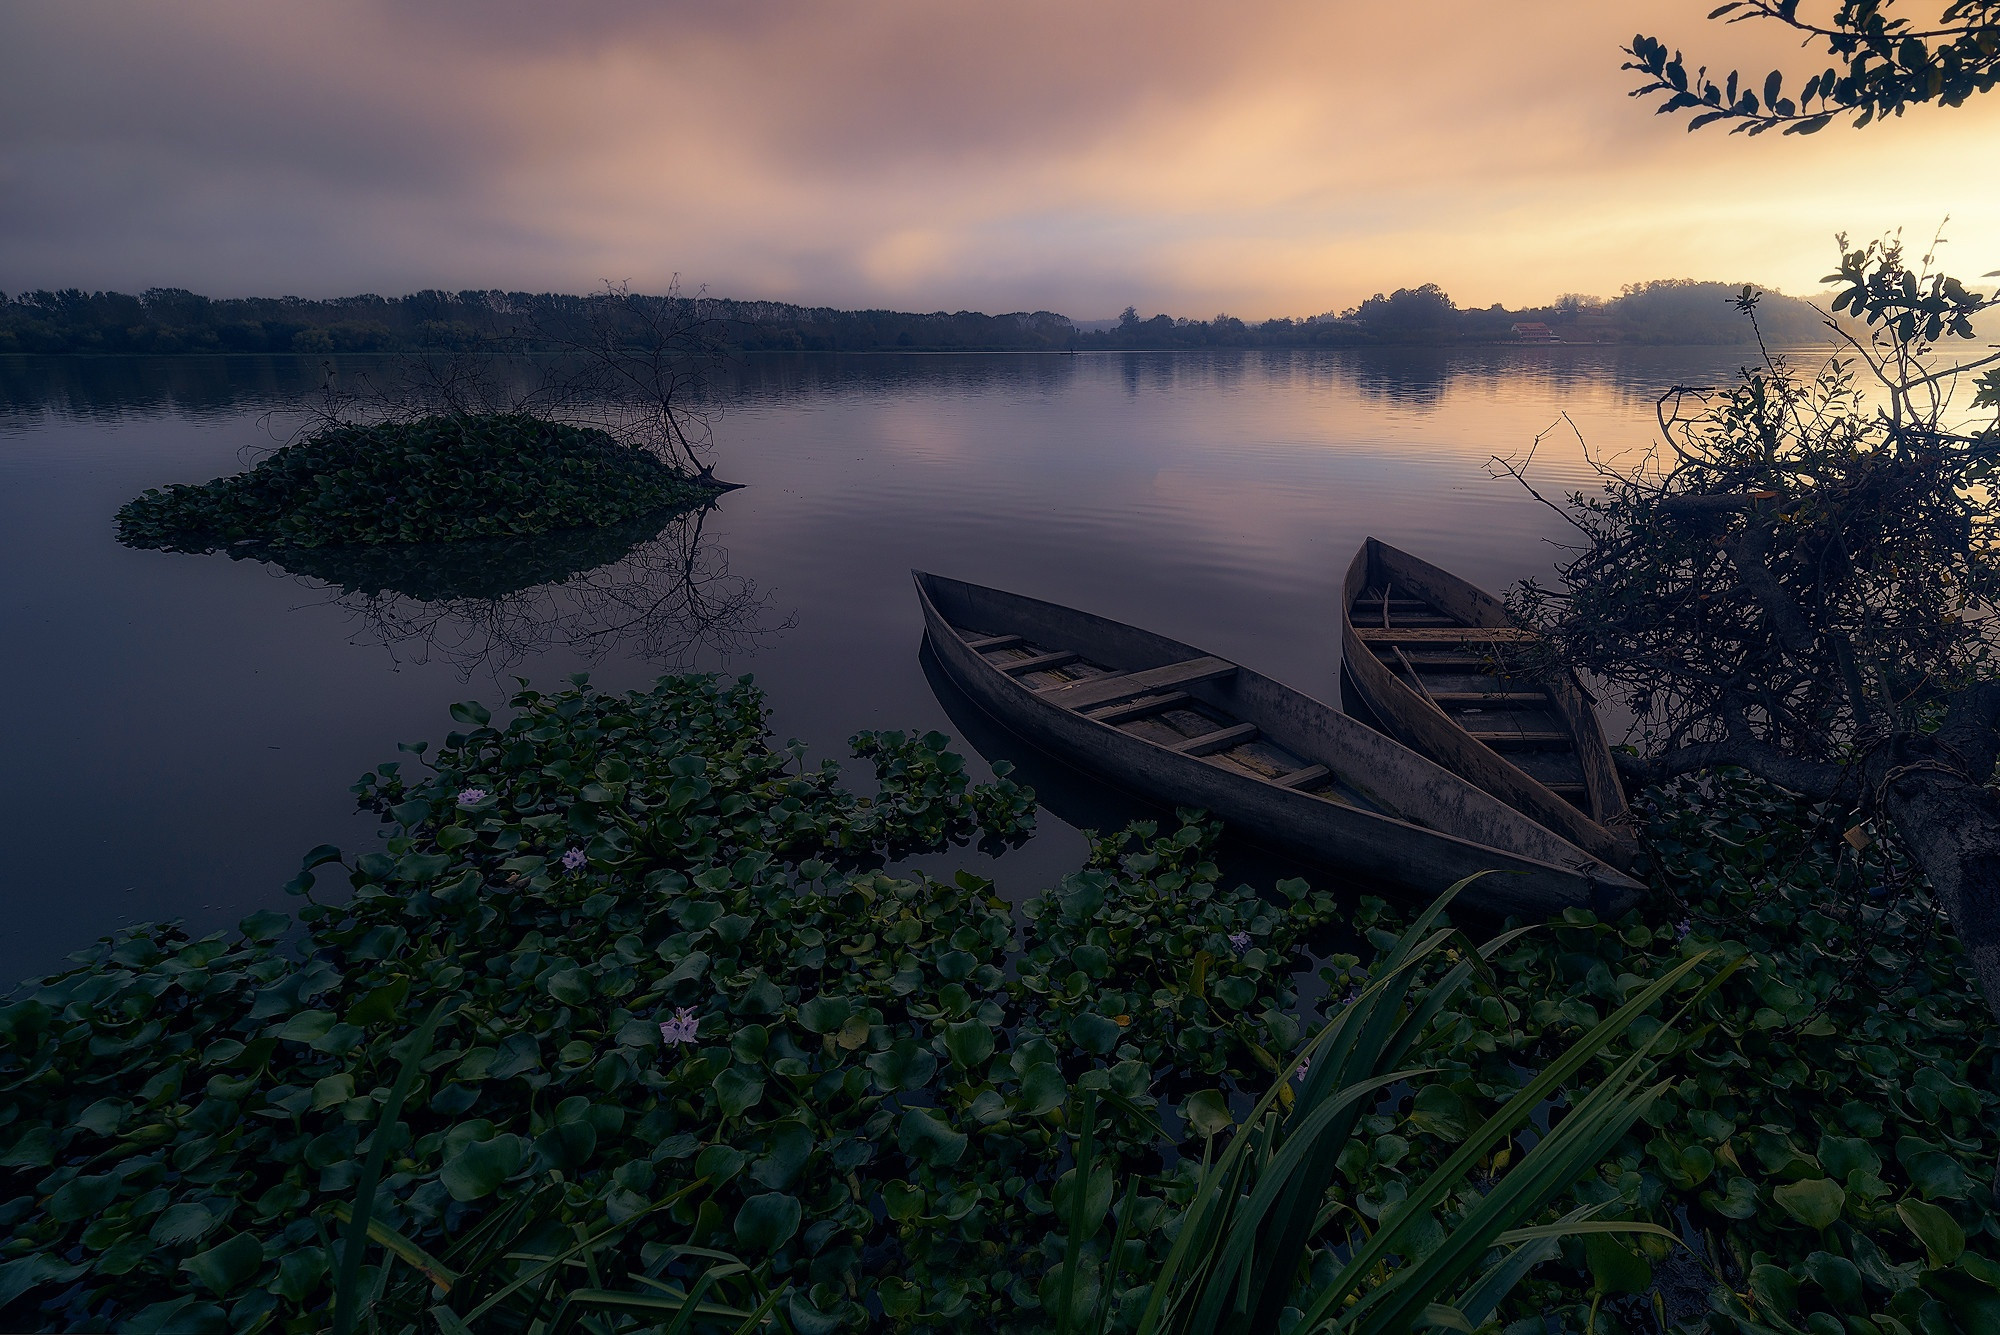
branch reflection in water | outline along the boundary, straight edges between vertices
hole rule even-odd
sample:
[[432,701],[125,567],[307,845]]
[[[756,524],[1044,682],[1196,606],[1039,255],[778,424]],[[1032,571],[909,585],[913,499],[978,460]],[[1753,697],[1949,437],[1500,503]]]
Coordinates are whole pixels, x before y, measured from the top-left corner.
[[421,546],[295,550],[240,546],[229,550],[232,558],[261,560],[331,592],[328,602],[346,610],[363,637],[383,644],[400,663],[450,662],[465,681],[483,668],[498,674],[545,650],[564,648],[594,665],[618,649],[665,672],[689,670],[701,660],[749,653],[796,623],[796,613],[779,615],[754,580],[730,572],[727,551],[703,535],[713,504],[606,528],[569,531],[528,539]]

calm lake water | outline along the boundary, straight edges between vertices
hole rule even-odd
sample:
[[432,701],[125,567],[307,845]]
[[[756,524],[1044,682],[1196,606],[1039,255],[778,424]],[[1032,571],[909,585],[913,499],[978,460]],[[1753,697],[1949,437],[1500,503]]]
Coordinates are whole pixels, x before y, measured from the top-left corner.
[[[925,865],[976,863],[1010,895],[1028,894],[1080,860],[1079,824],[1114,824],[1144,810],[1031,754],[983,721],[928,673],[909,571],[914,566],[1063,602],[1161,631],[1338,702],[1337,586],[1355,547],[1371,533],[1496,589],[1551,570],[1563,523],[1513,482],[1488,475],[1490,455],[1520,455],[1565,412],[1597,451],[1626,452],[1650,441],[1653,397],[1667,385],[1725,382],[1741,358],[1735,350],[1534,348],[1444,352],[754,357],[735,370],[719,398],[718,473],[745,486],[662,535],[620,534],[409,567],[353,563],[292,572],[251,560],[127,550],[113,538],[113,512],[142,488],[232,473],[287,434],[321,374],[316,359],[0,359],[0,689],[8,705],[0,801],[14,834],[0,874],[0,981],[43,972],[97,936],[134,921],[179,917],[201,932],[287,900],[280,888],[312,845],[371,846],[376,823],[355,814],[347,785],[409,739],[442,737],[453,700],[503,701],[519,675],[544,685],[586,669],[600,686],[625,689],[684,666],[753,673],[768,695],[774,732],[836,757],[860,728],[942,729],[979,757],[1016,759],[1045,800],[1038,838],[992,862],[968,850]],[[1565,427],[1545,439],[1533,470],[1546,495],[1592,484],[1575,436]]]

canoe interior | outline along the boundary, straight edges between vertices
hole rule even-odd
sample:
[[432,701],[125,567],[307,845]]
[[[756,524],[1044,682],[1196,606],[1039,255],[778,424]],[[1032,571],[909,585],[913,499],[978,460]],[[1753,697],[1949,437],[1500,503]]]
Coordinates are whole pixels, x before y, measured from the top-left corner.
[[[1596,816],[1574,734],[1545,684],[1535,673],[1526,646],[1497,642],[1464,643],[1407,641],[1366,643],[1382,667],[1432,703],[1473,738],[1589,816]],[[1379,569],[1371,569],[1368,585],[1353,600],[1348,611],[1355,629],[1473,628],[1470,623],[1384,579]]]
[[[1185,690],[1163,689],[1079,709],[1078,713],[1133,735],[1249,777],[1274,782],[1298,792],[1378,814],[1399,814],[1324,766],[1300,756],[1210,700]],[[1124,669],[1092,660],[1066,648],[980,626],[953,623],[952,628],[990,664],[1039,694],[1094,679],[1122,676]]]

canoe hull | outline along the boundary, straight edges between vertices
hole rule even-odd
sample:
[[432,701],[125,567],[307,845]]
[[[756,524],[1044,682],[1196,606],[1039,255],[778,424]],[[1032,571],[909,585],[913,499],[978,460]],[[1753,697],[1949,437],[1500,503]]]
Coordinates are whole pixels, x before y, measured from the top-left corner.
[[1588,814],[1467,733],[1386,665],[1358,635],[1351,612],[1357,598],[1373,584],[1385,583],[1430,603],[1471,627],[1512,628],[1503,604],[1468,582],[1371,537],[1354,557],[1345,577],[1341,618],[1343,666],[1366,708],[1400,741],[1599,858],[1629,868],[1637,848],[1629,836],[1625,798],[1600,723],[1574,674],[1565,670],[1538,680],[1571,737],[1591,809]]
[[1430,824],[1477,836],[1470,838],[1299,792],[1188,756],[1077,713],[1003,673],[967,643],[958,626],[1018,635],[1079,650],[1126,672],[1202,658],[1193,646],[1056,605],[917,572],[917,583],[932,650],[953,681],[991,717],[1067,763],[1099,774],[1136,795],[1165,804],[1202,808],[1257,843],[1427,897],[1477,871],[1497,871],[1468,888],[1464,899],[1496,913],[1545,914],[1573,906],[1613,912],[1632,900],[1635,883],[1395,742],[1319,702],[1239,666],[1231,676],[1189,688],[1191,694],[1236,717],[1251,721],[1286,746],[1334,769],[1368,797],[1398,811],[1423,811]]

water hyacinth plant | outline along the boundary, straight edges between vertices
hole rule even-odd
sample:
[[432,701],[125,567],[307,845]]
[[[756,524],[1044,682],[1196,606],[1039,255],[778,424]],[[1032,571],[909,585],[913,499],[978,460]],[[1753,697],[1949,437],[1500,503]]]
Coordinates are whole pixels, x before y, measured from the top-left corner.
[[[1034,798],[1007,778],[975,786],[940,735],[862,734],[878,789],[863,797],[766,734],[762,699],[749,684],[690,676],[632,693],[522,691],[505,722],[468,701],[441,746],[415,742],[356,786],[386,835],[376,850],[309,854],[296,927],[271,912],[199,942],[161,925],[122,933],[0,1007],[0,1326],[319,1332],[349,1292],[355,1329],[467,1328],[734,1329],[750,1318],[802,1332],[1183,1328],[1221,1302],[1225,1322],[1287,1321],[1347,1283],[1326,1321],[1470,1320],[1495,1262],[1536,1260],[1494,1319],[1552,1311],[1572,1329],[1656,1330],[1654,1268],[1674,1265],[1659,1234],[1580,1231],[1651,1222],[1685,1238],[1720,1322],[1784,1331],[1785,1306],[1866,1316],[1882,1332],[1975,1329],[1997,1241],[1983,1172],[1999,1127],[1992,1046],[1956,1016],[1970,987],[1920,892],[1876,849],[1837,856],[1814,841],[1824,821],[1753,786],[1653,799],[1644,809],[1668,902],[1611,924],[1579,911],[1474,949],[1435,916],[1406,929],[1384,905],[1285,881],[1263,896],[1221,878],[1209,823],[1136,827],[1094,840],[1086,866],[1016,907],[976,876],[888,875],[883,860],[960,841],[1024,837]],[[1313,1039],[1298,988],[1317,969],[1331,1023]],[[1644,1114],[1621,1131],[1639,1075],[1655,1064]],[[1582,1174],[1562,1201],[1556,1164]]]
[[600,528],[688,507],[717,495],[718,486],[671,467],[653,453],[621,443],[606,432],[515,413],[462,413],[366,424],[334,422],[270,454],[245,473],[200,484],[150,489],[123,507],[117,517],[120,540],[131,546],[203,552],[245,541],[277,550],[517,538],[573,529]]

